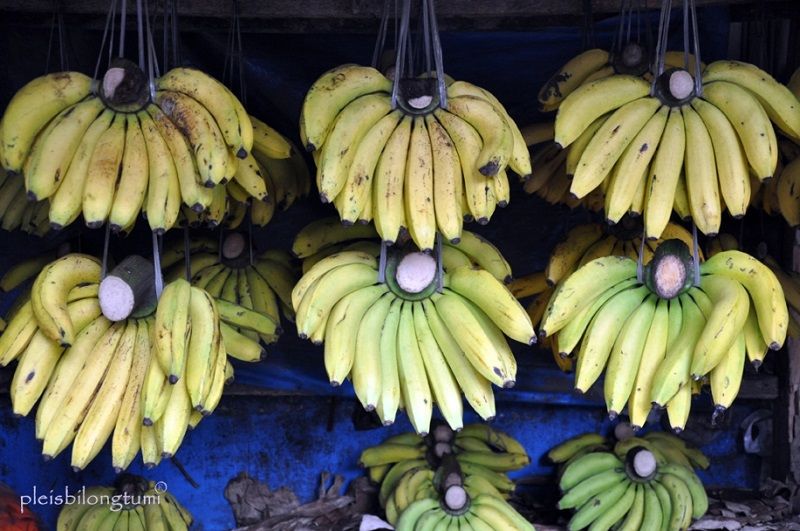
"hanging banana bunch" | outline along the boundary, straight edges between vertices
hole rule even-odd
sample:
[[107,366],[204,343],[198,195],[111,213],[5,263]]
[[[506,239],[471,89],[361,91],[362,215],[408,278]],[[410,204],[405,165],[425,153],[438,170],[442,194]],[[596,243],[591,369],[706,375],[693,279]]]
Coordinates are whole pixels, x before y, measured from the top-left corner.
[[[56,230],[66,226],[82,215],[87,226],[94,229],[108,222],[114,232],[129,232],[141,212],[145,213],[151,229],[159,235],[175,225],[183,209],[190,222],[197,217],[215,224],[243,217],[249,206],[235,206],[254,198],[252,217],[257,226],[268,223],[276,204],[284,208],[308,190],[308,175],[299,154],[292,155],[291,143],[264,124],[251,119],[239,101],[225,86],[204,72],[191,68],[174,68],[155,80],[155,93],[151,96],[146,76],[138,66],[124,59],[115,59],[100,81],[77,72],[62,72],[45,75],[28,83],[15,94],[4,113],[0,133],[0,163],[6,170],[23,176],[23,188],[9,181],[8,192],[39,203],[25,221],[37,229],[45,225],[41,211],[48,205],[48,225]],[[4,216],[17,216],[13,209],[24,209],[24,201],[4,209]],[[255,206],[271,200],[273,204]]]
[[[623,222],[613,227],[604,227],[599,224],[585,224],[574,227],[569,231],[564,240],[555,247],[544,271],[515,279],[509,284],[509,288],[518,299],[534,296],[526,308],[534,327],[538,327],[543,316],[548,303],[560,283],[578,269],[597,258],[609,256],[624,256],[636,261],[642,252],[642,261],[645,266],[651,261],[658,246],[666,239],[679,239],[689,247],[693,246],[691,234],[681,226],[670,222],[662,234],[663,239],[646,241],[642,244],[640,225],[630,218],[626,218]],[[559,349],[558,333],[542,339],[540,345],[550,349],[557,364],[564,372],[571,372],[574,368],[574,358]],[[700,261],[704,260],[701,252]]]
[[332,385],[341,385],[349,375],[358,398],[366,410],[376,410],[383,423],[391,425],[402,402],[418,434],[428,433],[434,400],[452,428],[462,427],[462,392],[468,402],[484,420],[495,417],[495,406],[491,383],[503,388],[515,385],[516,362],[504,335],[527,345],[536,341],[529,317],[502,282],[511,276],[507,262],[491,243],[465,230],[458,245],[443,244],[442,259],[444,274],[441,292],[437,284],[437,260],[431,255],[418,252],[400,252],[389,255],[385,282],[378,282],[378,259],[381,251],[376,228],[366,225],[344,226],[335,218],[316,221],[304,228],[295,239],[293,253],[313,265],[304,264],[304,274],[291,293],[299,337],[325,346],[325,366]]
[[129,256],[101,280],[101,261],[89,255],[71,253],[43,266],[28,294],[19,298],[9,316],[8,328],[0,337],[0,366],[17,361],[10,387],[13,413],[25,417],[36,407],[36,438],[42,441],[42,453],[47,460],[55,457],[72,445],[71,465],[82,471],[111,439],[112,464],[116,470],[125,470],[140,451],[146,466],[155,466],[163,457],[175,455],[187,432],[217,408],[225,384],[234,379],[222,328],[237,326],[263,333],[261,316],[238,305],[217,301],[205,291],[181,279],[168,283],[157,301],[151,263],[140,256]]
[[637,278],[637,262],[629,258],[609,256],[595,259],[577,270],[559,284],[544,310],[540,330],[545,337],[557,334],[558,352],[576,356],[576,389],[585,393],[605,370],[604,394],[609,415],[615,418],[627,404],[633,426],[642,427],[653,405],[666,408],[671,425],[676,429],[684,428],[691,406],[692,382],[708,378],[715,406],[715,417],[730,407],[740,388],[745,360],[760,362],[768,350],[777,350],[783,345],[788,329],[788,312],[781,284],[769,268],[751,256],[738,251],[724,251],[710,258],[699,266],[700,276],[696,280],[693,260],[685,243],[679,240],[666,240],[659,245],[641,278]]
[[451,524],[460,525],[462,529],[508,529],[529,530],[534,528],[506,501],[515,490],[515,483],[507,476],[507,472],[520,469],[530,464],[530,458],[520,443],[508,435],[483,424],[466,425],[456,433],[445,424],[437,424],[429,435],[423,437],[414,433],[405,433],[388,438],[379,445],[365,449],[360,456],[359,465],[367,469],[368,477],[379,486],[379,502],[385,511],[387,520],[398,529],[442,528]]

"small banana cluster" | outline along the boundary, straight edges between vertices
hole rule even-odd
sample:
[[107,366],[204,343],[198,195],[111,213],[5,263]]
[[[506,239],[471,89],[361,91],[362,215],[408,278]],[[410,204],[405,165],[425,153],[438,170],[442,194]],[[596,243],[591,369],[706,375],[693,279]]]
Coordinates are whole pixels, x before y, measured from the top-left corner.
[[[543,113],[557,110],[564,99],[581,86],[596,80],[607,78],[616,74],[630,73],[631,69],[641,68],[641,76],[648,81],[652,80],[650,69],[653,64],[649,57],[643,55],[643,49],[634,43],[630,43],[620,54],[612,54],[605,50],[595,48],[584,51],[571,59],[547,80],[538,93],[539,108]],[[664,63],[667,68],[684,68],[684,51],[667,51],[664,56]],[[695,63],[695,57],[689,54],[689,71],[694,73]]]
[[358,463],[367,470],[371,480],[380,485],[379,501],[386,513],[387,520],[399,530],[446,530],[451,525],[459,525],[461,529],[480,531],[534,529],[507,501],[515,489],[514,482],[507,477],[506,472],[523,468],[530,463],[530,459],[520,443],[508,435],[483,424],[468,425],[454,433],[447,425],[439,424],[425,437],[410,433],[393,436],[377,446],[365,449]]
[[[534,175],[522,184],[524,191],[529,194],[536,194],[550,204],[563,204],[572,209],[582,206],[593,212],[599,212],[603,210],[605,201],[605,191],[602,186],[595,189],[582,198],[578,198],[570,193],[571,178],[567,173],[567,157],[572,148],[562,149],[553,141],[553,122],[533,124],[522,129],[522,133],[531,152],[532,164],[536,169]],[[629,210],[632,214],[641,214],[641,209],[635,201]]]
[[0,228],[7,231],[20,230],[24,232],[38,236],[43,236],[50,230],[49,217],[48,219],[49,205],[48,201],[41,201],[30,204],[26,199],[26,194],[24,186],[24,179],[19,175],[7,172],[0,166]]
[[690,466],[670,461],[656,449],[656,441],[660,441],[658,446],[672,449],[688,462],[680,443],[659,434],[648,439],[631,438],[618,442],[612,451],[607,450],[587,451],[583,444],[596,445],[595,437],[587,436],[564,443],[550,452],[559,458],[566,457],[559,479],[559,486],[563,493],[558,505],[560,509],[572,509],[576,511],[566,527],[572,531],[586,528],[607,530],[612,528],[628,530],[688,529],[693,519],[701,518],[708,509],[708,498],[701,481]]
[[694,382],[708,377],[717,415],[730,406],[739,390],[746,358],[760,363],[768,349],[777,350],[784,344],[788,325],[788,311],[780,283],[770,269],[755,258],[739,251],[728,251],[717,254],[701,264],[699,283],[695,285],[693,262],[686,245],[679,240],[667,240],[658,247],[652,260],[645,268],[643,284],[637,279],[636,262],[626,257],[600,257],[580,268],[559,285],[544,311],[540,331],[545,337],[557,334],[558,351],[565,356],[576,355],[575,388],[585,393],[605,369],[604,393],[609,416],[616,417],[627,404],[632,424],[638,428],[644,425],[653,405],[666,408],[673,429],[683,429],[688,418]]
[[517,126],[496,98],[486,90],[462,81],[448,84],[446,107],[439,106],[438,97],[417,95],[395,108],[392,97],[392,81],[373,68],[350,64],[335,68],[322,75],[310,88],[305,98],[300,119],[301,138],[307,150],[313,152],[317,166],[316,178],[321,200],[334,203],[344,223],[374,221],[381,238],[389,243],[397,241],[402,228],[407,229],[415,243],[421,250],[432,250],[437,230],[448,240],[458,242],[465,216],[487,224],[497,206],[504,207],[510,200],[507,167],[525,179],[532,173],[529,154]]
[[114,323],[103,314],[100,296],[100,261],[91,256],[72,253],[44,266],[34,282],[29,296],[20,297],[11,311],[9,325],[0,338],[0,366],[17,361],[10,387],[13,413],[26,417],[38,402],[35,424],[36,438],[42,442],[42,454],[50,460],[72,444],[72,467],[82,471],[110,438],[113,468],[124,471],[141,449],[145,465],[154,466],[165,456],[174,456],[188,430],[217,407],[225,384],[233,379],[233,368],[228,361],[220,327],[249,319],[244,308],[230,304],[222,309],[208,293],[181,279],[166,285],[154,315],[128,317]]
[[[188,215],[218,224],[227,218],[239,219],[248,208],[239,204],[254,198],[252,212],[255,224],[266,224],[274,211],[274,192],[282,190],[283,202],[290,203],[291,197],[307,192],[310,180],[299,154],[292,157],[292,146],[285,138],[261,122],[250,117],[238,99],[225,86],[203,72],[190,68],[174,68],[158,79],[152,100],[144,73],[126,60],[115,61],[101,80],[94,80],[78,72],[58,72],[34,79],[19,90],[5,109],[0,130],[0,163],[6,170],[24,176],[24,188],[14,183],[16,195],[47,205],[49,225],[56,229],[69,225],[82,214],[88,227],[97,228],[108,222],[115,232],[129,232],[141,212],[146,214],[151,230],[161,234],[176,223],[183,204]],[[37,221],[44,226],[42,206],[36,206]],[[24,210],[24,201],[13,209]],[[268,200],[273,203],[255,206]]]
[[[344,250],[325,256],[307,270],[292,291],[298,336],[324,346],[325,367],[331,384],[338,387],[350,376],[357,397],[367,411],[375,410],[385,425],[393,423],[398,409],[403,405],[415,429],[422,434],[428,433],[434,401],[453,430],[462,427],[462,394],[483,419],[493,418],[496,413],[491,383],[501,387],[511,387],[515,384],[516,362],[504,335],[528,345],[535,342],[535,335],[528,315],[501,281],[489,270],[473,265],[462,250],[474,249],[480,263],[504,264],[503,278],[510,275],[506,262],[492,245],[465,230],[456,253],[467,263],[444,270],[441,293],[438,288],[436,261],[431,255],[419,252],[393,252],[388,259],[384,282],[379,282],[378,265],[379,246],[371,241],[372,250]],[[342,227],[335,219],[315,223],[305,229],[295,240],[294,249],[299,256],[307,256],[354,234],[346,229],[336,229],[339,236],[326,232],[325,227]],[[363,234],[366,228],[355,228]]]
[[158,531],[168,529],[172,531],[188,531],[193,522],[193,516],[170,493],[158,491],[154,482],[126,474],[120,477],[115,483],[123,488],[97,486],[87,488],[80,493],[76,502],[64,505],[59,514],[56,526],[58,531],[89,531],[118,529],[122,531]]
[[640,446],[650,451],[655,457],[658,464],[675,463],[690,469],[708,469],[710,465],[710,460],[700,449],[691,446],[680,438],[670,433],[658,431],[651,431],[641,437],[634,437],[629,423],[619,423],[615,428],[613,438],[607,438],[597,433],[584,433],[566,440],[550,450],[547,455],[548,459],[559,466],[561,470],[579,458],[591,452],[606,452],[613,451],[621,458],[634,446]]
[[780,156],[774,178],[762,184],[751,176],[751,184],[753,191],[751,197],[751,207],[759,208],[769,215],[781,215],[790,227],[797,227],[800,223],[800,181],[800,163],[798,159],[800,155],[800,144],[788,140],[784,138],[779,138],[779,144]]
[[[215,299],[221,315],[221,332],[229,355],[241,361],[254,362],[264,359],[266,353],[259,343],[271,344],[276,342],[282,332],[280,312],[290,321],[294,321],[294,311],[291,306],[291,294],[299,276],[292,258],[288,252],[273,249],[255,255],[252,264],[246,251],[246,240],[242,234],[233,232],[227,235],[221,253],[216,242],[204,239],[194,239],[188,248],[189,254],[190,284],[205,291]],[[167,248],[161,264],[168,268],[165,277],[168,281],[186,277],[185,249],[181,241]]]
[[614,224],[637,202],[645,204],[643,213],[647,237],[660,237],[673,209],[682,217],[690,216],[704,234],[713,235],[718,233],[723,205],[734,218],[744,215],[751,198],[750,171],[762,182],[776,174],[778,144],[773,124],[790,138],[800,138],[800,103],[790,91],[765,72],[752,65],[734,61],[718,61],[707,66],[702,75],[702,94],[695,95],[693,75],[682,69],[669,69],[655,81],[651,95],[651,83],[637,76],[615,75],[583,84],[561,102],[555,123],[554,140],[558,146],[571,149],[566,156],[566,173],[571,176],[570,193],[581,199],[599,187],[605,187],[605,217]]
[[[641,250],[645,251],[642,258],[644,264],[648,264],[652,259],[656,248],[666,239],[676,238],[691,246],[692,242],[691,234],[681,226],[670,222],[662,233],[662,239],[646,240],[642,248],[641,227],[627,218],[612,228],[592,223],[574,226],[567,234],[564,240],[557,245],[552,252],[545,271],[514,279],[509,285],[511,292],[519,299],[535,296],[527,305],[527,311],[534,327],[538,327],[548,303],[560,282],[592,260],[605,256],[625,256],[637,261]],[[558,346],[557,334],[544,338],[540,345],[551,349],[555,361],[564,372],[571,372],[574,367],[574,358],[561,355]]]

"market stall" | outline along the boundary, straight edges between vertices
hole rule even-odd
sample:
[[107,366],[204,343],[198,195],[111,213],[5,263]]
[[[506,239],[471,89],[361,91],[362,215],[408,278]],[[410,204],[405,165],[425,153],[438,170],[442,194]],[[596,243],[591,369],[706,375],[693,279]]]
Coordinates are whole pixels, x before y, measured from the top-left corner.
[[[694,509],[669,523],[679,530],[693,518],[768,525],[770,518],[788,521],[798,508],[795,311],[800,303],[793,249],[800,208],[794,184],[800,117],[796,69],[798,12],[791,2],[696,2],[696,16],[676,2],[668,20],[661,2],[414,2],[404,25],[401,2],[172,2],[0,2],[0,101],[5,114],[0,131],[1,306],[6,326],[0,345],[0,476],[51,529],[56,526],[66,490],[113,485],[123,470],[145,479],[118,481],[115,492],[160,493],[168,527],[191,514],[191,529],[229,529],[277,516],[283,503],[324,529],[339,528],[323,516],[338,513],[355,530],[362,511],[409,530],[414,500],[378,495],[392,465],[417,458],[419,501],[442,500],[438,524],[431,504],[428,528],[484,510],[473,468],[479,458],[512,485],[508,497],[511,529],[588,524],[597,519],[567,495],[586,478],[571,479],[567,461],[589,455],[634,478],[613,490],[626,510],[605,519],[646,530],[648,512],[668,514],[655,488],[690,470],[666,498],[691,491]],[[285,486],[295,497],[271,499],[262,489],[246,500],[262,508],[244,519],[242,473],[274,492]],[[392,437],[403,449],[368,466],[363,453]],[[587,432],[600,438],[567,453],[561,462],[547,452]],[[640,46],[642,67],[616,63],[631,42]],[[652,193],[653,173],[675,176],[671,190]],[[685,459],[674,448],[700,450],[711,466]],[[667,450],[644,434],[675,431]],[[476,435],[485,421],[509,440]],[[63,87],[52,81],[59,70],[73,72]],[[711,499],[710,509],[697,498],[700,481]],[[725,70],[727,58],[756,65]],[[320,474],[342,475],[332,486]],[[395,87],[393,75],[415,83]]]

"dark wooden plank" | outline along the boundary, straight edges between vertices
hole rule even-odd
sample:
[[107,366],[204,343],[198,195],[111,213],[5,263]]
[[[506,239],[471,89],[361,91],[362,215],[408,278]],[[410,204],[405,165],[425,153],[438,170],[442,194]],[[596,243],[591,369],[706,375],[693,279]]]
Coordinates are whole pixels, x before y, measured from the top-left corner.
[[[242,31],[288,32],[374,31],[381,14],[383,2],[376,0],[277,0],[266,2],[255,0],[241,0]],[[583,0],[439,0],[436,4],[441,29],[483,31],[500,29],[522,30],[540,26],[567,25],[581,25],[584,15]],[[193,0],[178,2],[178,11],[185,31],[222,29],[216,19],[230,17],[232,4],[227,0]],[[72,0],[63,4],[68,21],[75,20],[85,27],[102,27],[109,4],[108,0]],[[50,20],[35,15],[52,12],[53,0],[0,0],[0,11],[25,15],[20,20],[27,24],[49,24]],[[792,3],[785,0],[696,0],[697,6],[733,5],[747,13],[755,9],[763,10],[767,1],[772,7]],[[598,18],[619,12],[619,0],[592,0],[592,13]],[[646,0],[643,4],[652,9],[660,8],[661,0]],[[155,3],[152,13],[159,13],[164,1]],[[133,12],[136,3],[128,2],[129,11]],[[783,11],[792,12],[788,5]]]

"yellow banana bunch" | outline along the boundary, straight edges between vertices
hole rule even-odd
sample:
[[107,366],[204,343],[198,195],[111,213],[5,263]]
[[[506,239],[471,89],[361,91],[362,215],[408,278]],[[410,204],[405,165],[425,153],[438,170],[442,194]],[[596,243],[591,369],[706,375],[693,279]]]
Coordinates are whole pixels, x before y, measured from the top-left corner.
[[[36,234],[67,226],[82,214],[88,227],[97,228],[108,222],[115,232],[129,233],[141,212],[145,212],[152,231],[162,233],[174,226],[182,212],[190,224],[195,220],[238,225],[249,209],[255,225],[264,226],[271,218],[276,205],[287,209],[296,198],[307,194],[311,183],[305,164],[290,142],[268,126],[248,115],[240,101],[222,84],[200,70],[176,67],[157,79],[154,99],[150,94],[142,72],[126,60],[115,60],[101,80],[93,80],[76,72],[60,72],[36,78],[18,91],[3,114],[0,140],[3,168],[19,174],[13,178],[0,175],[0,210],[3,214],[2,229],[11,230],[18,228]],[[22,200],[27,196],[35,205]]]
[[786,338],[789,318],[781,284],[768,267],[749,255],[736,251],[722,251],[700,264],[700,282],[695,287],[693,264],[687,245],[679,240],[668,240],[660,244],[644,270],[642,284],[636,279],[636,261],[626,257],[606,256],[588,262],[558,284],[542,313],[540,331],[545,336],[553,336],[559,355],[576,357],[575,388],[585,393],[605,370],[604,393],[609,416],[616,417],[626,405],[634,427],[644,426],[652,405],[666,407],[672,427],[678,431],[684,428],[691,405],[692,382],[708,377],[717,414],[729,408],[739,390],[746,356],[760,360],[768,349],[778,350]]
[[580,199],[597,189],[605,190],[605,217],[614,224],[628,211],[636,211],[642,202],[646,233],[649,238],[660,238],[673,209],[682,217],[690,216],[701,232],[713,236],[718,232],[723,207],[734,217],[742,217],[750,203],[752,190],[751,173],[761,182],[777,174],[778,144],[773,125],[790,138],[797,139],[800,134],[800,102],[787,88],[753,65],[732,61],[717,61],[703,70],[702,93],[695,96],[693,74],[680,68],[667,70],[655,84],[655,94],[651,95],[651,83],[631,75],[614,75],[581,85],[561,102],[554,129],[555,144],[568,149],[566,171],[572,177],[569,192]]
[[[223,321],[218,303],[206,292],[181,280],[167,284],[154,314],[135,315],[113,322],[104,315],[103,297],[117,297],[100,289],[100,264],[94,257],[73,253],[43,265],[32,261],[3,279],[8,287],[28,276],[29,267],[40,268],[29,294],[18,301],[0,338],[0,366],[17,361],[10,387],[12,406],[17,415],[26,416],[35,410],[36,437],[43,442],[42,453],[49,460],[72,445],[71,465],[81,471],[95,458],[107,441],[111,440],[112,466],[119,471],[126,469],[142,449],[145,464],[155,465],[162,455],[173,455],[179,447],[191,422],[193,426],[217,407],[225,384],[233,379],[222,332]],[[230,320],[247,319],[235,305]]]
[[491,384],[507,388],[514,384],[517,364],[504,336],[529,344],[536,339],[527,314],[502,281],[510,278],[509,266],[492,244],[464,230],[460,245],[443,245],[443,291],[437,291],[436,262],[432,256],[420,252],[393,253],[386,268],[386,283],[378,283],[378,258],[381,249],[370,226],[343,227],[336,219],[316,221],[301,231],[294,241],[293,252],[313,265],[304,264],[304,274],[291,293],[299,336],[325,346],[325,367],[332,385],[341,385],[348,376],[352,380],[357,398],[367,410],[376,410],[383,423],[391,425],[402,402],[417,432],[428,433],[434,401],[452,428],[462,427],[462,392],[471,406],[485,419],[495,417],[495,407]]
[[[644,55],[642,47],[635,43],[630,43],[619,53],[615,55],[605,50],[599,49],[589,49],[572,58],[555,72],[540,89],[538,95],[538,99],[541,112],[557,111],[561,102],[574,91],[581,86],[596,80],[603,79],[615,74],[630,73],[637,70],[641,72],[642,77],[649,81],[653,77],[650,68],[654,61]],[[665,67],[684,68],[684,52],[667,51],[664,58]],[[689,54],[689,71],[694,73],[695,63],[695,57]]]
[[317,166],[316,179],[321,201],[334,203],[344,224],[373,221],[381,238],[390,244],[398,240],[404,227],[421,250],[432,250],[437,230],[450,242],[459,242],[465,217],[486,224],[497,207],[505,207],[510,199],[507,168],[527,179],[531,173],[530,159],[521,133],[500,102],[486,90],[463,81],[448,83],[446,108],[432,103],[411,113],[392,107],[392,82],[375,68],[349,64],[327,71],[311,86],[304,101],[300,119],[301,138],[307,150],[313,152]]
[[449,525],[456,524],[465,529],[534,529],[531,525],[505,501],[515,489],[515,483],[507,477],[506,472],[524,468],[531,460],[520,443],[508,435],[483,424],[468,425],[455,434],[446,424],[439,424],[425,438],[415,433],[405,433],[391,437],[377,446],[368,448],[362,452],[359,464],[366,469],[371,480],[379,485],[379,500],[386,513],[387,520],[399,529],[417,529],[424,525],[431,529],[447,529]]
[[75,501],[64,505],[58,514],[57,527],[58,531],[91,531],[105,529],[140,530],[144,531],[169,529],[179,531],[188,531],[193,522],[193,517],[183,505],[169,492],[161,492],[154,483],[137,476],[123,474],[116,479],[114,487],[101,487],[97,486],[86,488],[84,495],[78,496]]

